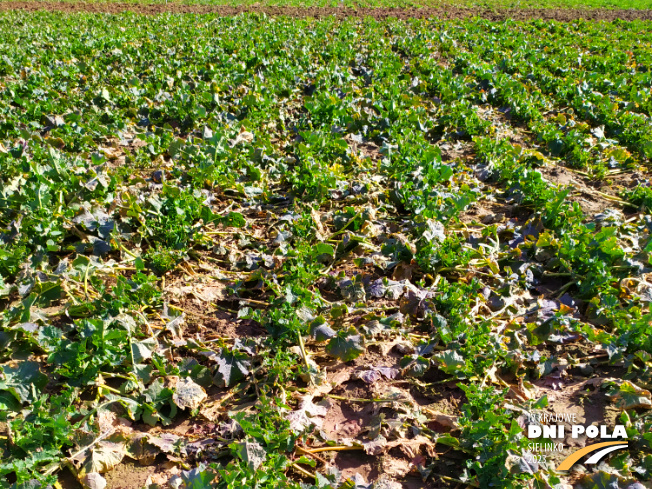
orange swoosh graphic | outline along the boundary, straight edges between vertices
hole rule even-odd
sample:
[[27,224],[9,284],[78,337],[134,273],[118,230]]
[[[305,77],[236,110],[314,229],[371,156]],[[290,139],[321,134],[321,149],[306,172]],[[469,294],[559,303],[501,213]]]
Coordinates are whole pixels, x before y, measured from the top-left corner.
[[621,441],[608,442],[604,442],[590,445],[579,450],[575,452],[562,461],[560,465],[555,470],[562,471],[569,470],[577,461],[586,455],[599,449],[604,447],[621,444],[626,444],[628,440],[619,440]]

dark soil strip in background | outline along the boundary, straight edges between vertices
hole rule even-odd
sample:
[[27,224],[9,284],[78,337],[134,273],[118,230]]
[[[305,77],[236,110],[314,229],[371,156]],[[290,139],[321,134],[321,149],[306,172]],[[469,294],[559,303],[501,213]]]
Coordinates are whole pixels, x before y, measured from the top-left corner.
[[91,3],[79,2],[29,1],[0,1],[0,11],[15,10],[35,11],[42,10],[67,12],[116,13],[129,11],[142,14],[179,13],[215,13],[226,16],[235,15],[246,12],[255,13],[264,13],[271,16],[283,15],[293,17],[372,17],[376,19],[395,18],[403,19],[413,18],[462,19],[476,16],[494,21],[502,21],[507,19],[522,20],[541,19],[546,20],[569,21],[580,19],[600,21],[627,20],[652,20],[652,10],[560,9],[513,8],[507,9],[465,8],[450,7],[432,8],[316,8],[257,6],[185,5],[173,3],[163,4]]

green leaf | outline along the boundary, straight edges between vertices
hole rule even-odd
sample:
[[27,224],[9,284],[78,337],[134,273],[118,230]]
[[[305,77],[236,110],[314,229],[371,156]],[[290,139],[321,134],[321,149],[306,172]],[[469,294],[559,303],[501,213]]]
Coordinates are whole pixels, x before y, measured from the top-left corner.
[[[154,381],[144,393],[145,399],[148,404],[143,405],[143,421],[153,426],[159,421],[166,425],[171,423],[171,419],[177,414],[177,407],[172,398],[174,393],[172,389],[164,386],[164,380],[160,378]],[[169,415],[166,415],[161,412],[161,409],[169,407]]]
[[438,444],[441,444],[453,447],[457,447],[461,444],[460,443],[458,439],[449,434],[446,434],[439,436],[435,439]]
[[47,307],[53,302],[60,299],[63,293],[61,285],[59,282],[53,282],[50,281],[46,282],[38,282],[34,287],[30,296],[34,295],[35,299],[32,305],[37,305],[43,307]]
[[172,390],[164,386],[164,379],[159,378],[154,381],[144,393],[146,401],[150,403],[156,404],[160,404],[172,398],[173,392]]
[[212,482],[215,478],[215,474],[209,470],[206,470],[203,464],[188,471],[182,471],[181,477],[184,483],[183,486],[186,489],[212,489],[216,485]]
[[333,257],[335,253],[334,247],[329,244],[325,243],[319,243],[313,246],[313,255],[315,256],[319,256],[325,254],[330,256]]
[[245,442],[234,444],[234,446],[238,455],[252,470],[256,470],[264,461],[267,455],[265,449],[259,444],[255,442],[245,441]]
[[321,342],[326,341],[332,338],[336,335],[335,331],[330,327],[326,320],[323,316],[320,316],[310,323],[310,334],[314,337],[316,341]]
[[33,392],[35,388],[38,391],[42,390],[48,382],[48,378],[45,374],[41,373],[37,362],[29,361],[22,361],[16,367],[8,366],[3,366],[2,368],[4,375],[4,381],[0,381],[0,390],[6,390],[13,394],[22,403],[33,401],[34,397]]
[[180,154],[181,150],[185,144],[184,140],[180,138],[175,138],[170,144],[168,148],[168,152],[171,158],[172,157],[173,158],[179,154]]
[[439,364],[440,368],[445,372],[449,374],[456,374],[459,370],[461,368],[465,366],[465,362],[463,357],[457,352],[452,350],[449,350],[435,355],[434,357]]
[[430,361],[422,356],[414,355],[408,355],[401,358],[400,365],[404,372],[404,374],[411,375],[417,377],[423,376],[426,373],[430,366]]
[[17,401],[16,397],[7,391],[0,391],[0,421],[6,421],[7,414],[10,412],[16,412],[20,410],[21,404]]
[[652,399],[650,391],[640,388],[629,381],[625,381],[620,385],[619,389],[614,398],[618,403],[620,408],[627,410],[644,408],[647,409],[652,409]]
[[221,217],[220,221],[224,226],[229,227],[243,228],[246,224],[246,221],[242,213],[237,212],[230,212],[225,216]]
[[105,88],[104,87],[101,91],[100,97],[106,101],[109,102],[111,102],[111,98],[109,93],[107,89]]
[[533,409],[541,409],[547,407],[549,403],[548,401],[547,394],[544,394],[543,396],[532,405]]
[[349,312],[348,306],[346,304],[342,303],[342,304],[334,304],[330,311],[331,317],[333,319],[338,319],[342,318],[348,314]]
[[213,380],[214,384],[221,387],[229,387],[248,376],[251,362],[248,356],[243,352],[236,350],[229,352],[224,348],[217,359],[217,366],[214,373]]
[[158,341],[154,338],[149,338],[139,342],[132,342],[132,352],[135,364],[139,364],[148,359],[152,357],[153,352],[155,351],[158,346]]
[[362,336],[356,333],[355,328],[351,328],[348,330],[340,330],[335,337],[331,338],[326,348],[327,353],[345,362],[351,361],[364,352],[364,348],[362,344]]

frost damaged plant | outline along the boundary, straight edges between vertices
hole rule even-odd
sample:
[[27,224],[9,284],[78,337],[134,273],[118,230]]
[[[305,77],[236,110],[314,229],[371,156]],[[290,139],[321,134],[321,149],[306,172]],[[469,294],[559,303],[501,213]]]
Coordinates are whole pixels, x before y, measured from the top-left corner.
[[[459,384],[466,394],[467,402],[462,408],[463,415],[458,419],[462,432],[460,438],[462,446],[474,454],[473,459],[467,461],[464,480],[476,481],[479,487],[488,487],[519,488],[532,479],[543,483],[538,464],[529,461],[522,455],[527,440],[517,421],[517,414],[504,406],[506,391],[497,391],[491,387],[485,387],[474,384]],[[555,476],[550,482],[559,480]]]
[[[133,420],[165,425],[183,408],[196,415],[210,385],[234,404],[258,399],[245,416],[233,414],[246,435],[223,441],[199,463],[230,455],[224,465],[200,465],[180,475],[184,487],[298,487],[293,474],[315,478],[318,487],[337,486],[337,478],[294,468],[314,462],[292,457],[296,442],[307,434],[287,427],[285,394],[326,377],[316,361],[328,355],[346,363],[399,334],[402,376],[439,374],[485,385],[467,387],[460,443],[468,455],[468,478],[479,485],[524,486],[536,470],[522,459],[519,432],[501,394],[487,387],[505,366],[521,374],[525,356],[544,377],[553,361],[546,350],[559,331],[590,348],[603,347],[612,361],[623,361],[630,384],[649,382],[649,306],[642,276],[650,262],[649,228],[626,234],[612,219],[590,221],[566,189],[549,184],[540,168],[552,162],[580,168],[593,178],[636,167],[649,152],[649,34],[637,24],[572,24],[415,21],[293,20],[260,16],[151,18],[145,31],[137,18],[80,16],[60,17],[53,29],[51,14],[3,13],[0,109],[0,294],[7,307],[2,312],[0,402],[12,432],[11,459],[0,470],[21,484],[35,478],[50,484],[61,459],[74,451],[70,433],[99,434],[91,422],[107,409]],[[550,322],[521,324],[541,278],[568,279],[562,291],[585,300],[576,318],[560,310]],[[172,315],[169,279],[187,281],[192,292],[209,279],[227,283],[228,297],[201,302],[200,312],[182,302]],[[480,195],[518,211],[518,219],[486,227],[455,220]],[[271,336],[251,344],[213,330],[217,317],[230,323],[257,321]],[[646,447],[647,420],[631,419],[637,447]],[[637,189],[623,196],[645,213],[647,195]],[[472,175],[470,163],[483,163],[476,173],[490,179],[484,186]],[[198,328],[184,337],[184,318]],[[357,478],[341,486],[371,487]],[[518,221],[523,213],[534,213],[523,228]],[[647,457],[636,461],[649,474]],[[322,298],[322,280],[332,286]],[[178,458],[180,446],[168,447]]]
[[[282,414],[283,404],[281,400],[271,398],[265,393],[260,394],[258,408],[258,412],[251,414],[242,413],[233,414],[232,419],[236,420],[244,434],[244,438],[229,445],[234,458],[229,464],[224,467],[214,466],[220,477],[216,487],[223,488],[249,488],[253,487],[270,489],[274,488],[301,487],[297,483],[288,478],[285,474],[292,464],[288,457],[293,451],[297,437],[290,428],[290,423]],[[314,465],[314,461],[303,457],[300,462]]]

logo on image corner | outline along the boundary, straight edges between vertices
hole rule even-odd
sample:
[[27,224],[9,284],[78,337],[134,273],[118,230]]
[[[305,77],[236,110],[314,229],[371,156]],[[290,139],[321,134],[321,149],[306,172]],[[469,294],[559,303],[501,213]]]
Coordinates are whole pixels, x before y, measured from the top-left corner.
[[[585,426],[577,423],[576,414],[535,414],[530,417],[532,424],[528,425],[527,435],[528,439],[540,439],[549,440],[564,439],[568,432],[567,428],[570,424],[570,435],[573,440],[583,436],[589,439],[620,439],[616,441],[607,441],[591,444],[574,452],[567,457],[555,468],[559,471],[566,471],[583,458],[590,455],[584,464],[597,464],[608,454],[618,450],[628,448],[627,434],[624,425],[615,425],[612,431],[607,425],[595,425]],[[544,442],[528,443],[528,449],[532,452],[560,452],[564,450],[563,443]],[[564,424],[549,424],[551,423],[566,423]],[[541,459],[541,454],[536,458]]]

